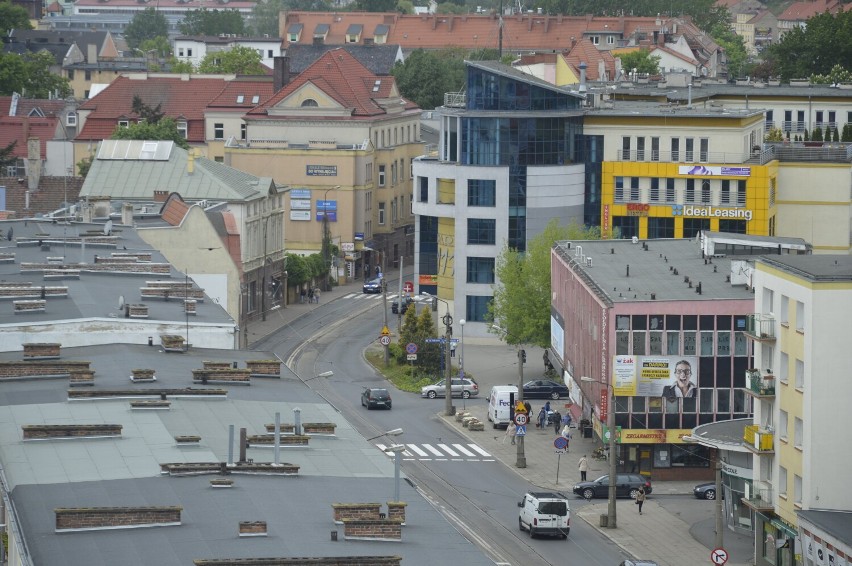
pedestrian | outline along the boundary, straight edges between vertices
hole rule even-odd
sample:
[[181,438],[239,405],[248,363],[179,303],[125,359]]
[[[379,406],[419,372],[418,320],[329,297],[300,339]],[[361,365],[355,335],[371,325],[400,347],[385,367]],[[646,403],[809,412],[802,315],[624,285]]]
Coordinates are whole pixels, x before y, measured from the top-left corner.
[[305,288],[301,286],[300,293],[300,303],[303,304],[305,303],[307,293]]
[[644,489],[645,488],[641,486],[636,496],[636,500],[635,501],[638,506],[639,510],[639,514],[642,515],[642,508],[646,498],[646,494]]
[[546,413],[550,413],[551,409],[550,403],[548,400],[545,404],[545,409]]
[[588,465],[587,456],[583,455],[581,459],[579,460],[578,464],[578,468],[580,472],[581,477],[581,481],[587,481],[587,477]]
[[314,288],[310,288],[307,293],[308,301],[309,303],[313,303]]
[[543,406],[540,410],[538,414],[538,420],[537,427],[543,430],[546,422],[547,414],[545,407]]
[[569,451],[569,447],[571,436],[570,429],[567,425],[562,428],[561,436],[566,439],[567,443],[566,441],[565,452],[568,453]]
[[506,433],[502,439],[501,444],[505,444],[506,439],[509,438],[511,439],[511,443],[512,445],[516,444],[515,436],[516,434],[517,428],[514,422],[510,422],[506,429]]
[[532,408],[531,404],[527,401],[524,401],[523,403],[526,410],[526,414],[528,415],[529,422],[532,422],[533,417]]
[[314,289],[314,293],[313,294],[316,304],[319,304],[320,300],[320,291],[319,287],[318,287]]
[[554,430],[555,434],[559,434],[560,427],[561,421],[561,416],[559,412],[558,411],[552,414],[552,423],[554,427]]
[[381,270],[379,265],[376,265],[375,268],[376,277],[378,278],[381,274]]

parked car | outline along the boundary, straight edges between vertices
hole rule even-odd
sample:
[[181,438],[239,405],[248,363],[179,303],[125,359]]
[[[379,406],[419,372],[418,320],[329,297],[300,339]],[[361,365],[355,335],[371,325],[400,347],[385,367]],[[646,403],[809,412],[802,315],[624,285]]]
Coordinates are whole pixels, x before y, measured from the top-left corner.
[[369,281],[368,281],[363,284],[363,293],[368,294],[378,294],[382,292],[382,279],[374,279]]
[[523,386],[523,395],[525,399],[540,398],[552,399],[555,400],[569,395],[569,391],[568,387],[553,380],[540,379],[526,382]]
[[[715,482],[709,482],[696,485],[693,490],[693,493],[695,497],[700,499],[715,500],[716,496],[716,486]],[[722,493],[722,497],[724,500],[724,490]]]
[[390,394],[387,389],[379,388],[365,388],[361,396],[361,404],[369,409],[376,407],[383,407],[388,409],[392,409],[392,402]]
[[[405,314],[409,306],[414,303],[414,299],[410,296],[405,296],[402,301],[401,314]],[[395,299],[392,303],[391,307],[392,313],[396,314],[400,314],[400,299]]]
[[[464,379],[452,378],[451,391],[453,397],[461,397],[466,399],[478,395],[479,391],[477,383],[471,379],[463,378]],[[445,379],[438,382],[421,388],[421,397],[433,399],[437,397],[445,397]]]
[[[640,488],[644,487],[646,495],[652,492],[651,480],[639,474],[617,474],[616,489],[616,497],[629,497],[634,499],[638,493]],[[592,481],[580,482],[574,485],[573,490],[574,493],[587,499],[608,497],[609,481],[609,475],[604,475]]]
[[532,539],[539,534],[544,535],[561,536],[564,540],[568,536],[570,529],[570,508],[567,498],[562,494],[550,492],[527,492],[518,504],[520,508],[518,522],[520,531],[527,530]]
[[659,566],[657,562],[653,561],[645,560],[629,560],[629,559],[621,562],[619,566]]

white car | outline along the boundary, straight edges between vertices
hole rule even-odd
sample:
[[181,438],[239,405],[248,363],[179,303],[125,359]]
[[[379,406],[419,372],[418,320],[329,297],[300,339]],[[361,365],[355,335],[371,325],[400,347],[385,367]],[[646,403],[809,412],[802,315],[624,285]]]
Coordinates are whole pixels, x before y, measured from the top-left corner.
[[[478,395],[479,391],[477,383],[471,379],[463,378],[465,379],[453,378],[451,386],[452,390],[451,393],[453,397],[461,397],[466,399]],[[446,389],[444,379],[436,383],[421,388],[421,397],[433,399],[437,397],[445,397]]]
[[560,536],[566,540],[570,531],[570,507],[567,498],[561,494],[552,492],[529,492],[524,495],[524,499],[517,504],[520,509],[518,522],[520,531],[528,530],[531,539],[539,534],[543,535]]

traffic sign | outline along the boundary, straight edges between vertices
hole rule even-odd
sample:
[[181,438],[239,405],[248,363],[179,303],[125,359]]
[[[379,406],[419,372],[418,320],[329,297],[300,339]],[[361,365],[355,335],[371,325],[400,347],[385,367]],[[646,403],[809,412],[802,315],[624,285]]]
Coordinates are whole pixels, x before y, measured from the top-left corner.
[[406,352],[409,354],[416,354],[418,350],[418,348],[417,344],[413,343],[408,343],[406,346]]
[[722,548],[715,548],[711,553],[711,558],[712,562],[718,566],[723,566],[727,562],[728,558],[728,554],[726,550]]
[[525,436],[526,434],[526,425],[520,425],[522,426],[517,426],[516,431],[516,436]]
[[411,293],[414,291],[414,287],[413,282],[407,280],[404,284],[403,291],[407,293]]
[[426,338],[425,341],[427,343],[442,343],[444,339],[440,338]]
[[567,448],[569,443],[567,439],[561,436],[555,438],[553,444],[555,448],[559,450],[563,450]]
[[417,359],[417,354],[415,353],[413,354],[407,354],[407,361],[416,361]]
[[387,326],[383,326],[381,333],[382,336],[390,336],[390,334],[391,334],[389,329]]
[[389,336],[381,336],[380,338],[380,342],[383,346],[387,346],[390,344],[391,340]]
[[519,401],[516,404],[515,408],[515,412],[518,413],[522,413],[526,414],[527,412],[526,406],[525,406],[523,402]]
[[528,416],[524,413],[516,413],[514,417],[514,421],[516,425],[521,426],[525,426],[528,422]]

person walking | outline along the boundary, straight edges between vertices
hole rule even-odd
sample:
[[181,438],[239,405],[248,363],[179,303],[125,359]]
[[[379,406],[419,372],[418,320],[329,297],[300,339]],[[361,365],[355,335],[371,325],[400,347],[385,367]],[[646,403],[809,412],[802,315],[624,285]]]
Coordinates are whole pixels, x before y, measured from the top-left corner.
[[552,423],[554,427],[554,432],[555,434],[559,434],[561,423],[561,415],[557,410],[552,416]]
[[505,444],[506,439],[509,438],[511,439],[511,444],[514,445],[516,444],[515,436],[516,434],[517,428],[514,422],[510,422],[507,427],[506,432],[502,440],[501,439],[501,444]]
[[314,288],[313,290],[312,286],[308,291],[307,293],[308,303],[313,303]]
[[305,288],[301,286],[300,293],[300,304],[304,304],[306,300],[306,296],[307,292]]
[[639,509],[639,515],[642,515],[642,508],[646,498],[646,494],[644,488],[642,486],[636,496],[636,503]]
[[316,304],[319,304],[320,300],[320,290],[318,286],[317,288],[315,288],[313,293],[314,299]]
[[544,430],[547,416],[547,412],[544,406],[540,410],[538,414],[538,425],[537,425],[539,429]]
[[566,441],[565,452],[568,453],[569,451],[569,447],[571,436],[570,429],[567,425],[562,428],[561,436],[566,439],[567,443]]
[[580,472],[581,477],[581,481],[587,481],[587,477],[588,465],[587,456],[583,455],[578,463],[578,468]]

